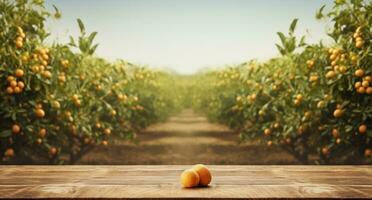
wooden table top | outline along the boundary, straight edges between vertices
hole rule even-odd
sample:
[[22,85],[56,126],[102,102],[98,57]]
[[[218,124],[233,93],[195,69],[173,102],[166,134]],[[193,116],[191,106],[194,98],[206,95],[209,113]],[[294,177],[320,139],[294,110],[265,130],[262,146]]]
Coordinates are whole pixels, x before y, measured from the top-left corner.
[[145,166],[135,165],[125,166],[10,166],[2,165],[0,169],[0,198],[78,198],[129,199],[134,198],[141,199],[148,198],[159,199],[163,198],[196,199],[233,198],[256,199],[319,198],[327,199],[332,198],[372,198],[372,166],[228,166],[209,166],[214,176],[210,187],[190,189],[181,188],[179,181],[179,176],[182,171],[190,166],[169,165]]

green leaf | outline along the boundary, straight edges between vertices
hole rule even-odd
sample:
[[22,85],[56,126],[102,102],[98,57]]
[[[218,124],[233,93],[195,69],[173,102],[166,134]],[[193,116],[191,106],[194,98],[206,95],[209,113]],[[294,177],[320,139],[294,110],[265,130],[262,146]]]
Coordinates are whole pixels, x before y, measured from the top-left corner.
[[14,112],[11,114],[11,119],[14,121],[18,120],[17,119],[16,115],[18,114]]
[[5,130],[1,132],[0,133],[0,138],[4,138],[8,137],[12,134],[11,130]]
[[281,41],[283,46],[285,46],[286,42],[286,38],[284,34],[281,32],[277,32],[277,34],[279,37]]
[[372,137],[372,131],[368,130],[367,132],[367,136],[370,137]]
[[81,19],[79,17],[77,20],[80,30],[82,34],[85,34],[85,27]]
[[298,23],[298,19],[296,17],[292,22],[289,29],[290,33],[293,33],[296,27],[297,21]]
[[89,53],[92,54],[94,53],[98,46],[98,44],[95,45],[91,48]]
[[76,44],[73,37],[71,35],[69,38],[70,40],[69,45],[75,47],[76,47]]
[[97,34],[97,32],[93,32],[89,35],[88,39],[90,43],[92,43]]
[[325,9],[325,5],[323,5],[316,13],[316,17],[315,15],[316,19],[320,20],[318,19],[320,19],[324,17],[323,12],[322,14],[324,7]]
[[300,47],[305,46],[306,45],[305,40],[305,36],[302,36],[298,45]]
[[281,55],[285,55],[285,51],[280,45],[276,44],[275,44],[279,51]]
[[54,5],[53,6],[54,10],[55,8],[55,14],[54,15],[56,19],[62,18],[61,17],[61,13],[58,8]]

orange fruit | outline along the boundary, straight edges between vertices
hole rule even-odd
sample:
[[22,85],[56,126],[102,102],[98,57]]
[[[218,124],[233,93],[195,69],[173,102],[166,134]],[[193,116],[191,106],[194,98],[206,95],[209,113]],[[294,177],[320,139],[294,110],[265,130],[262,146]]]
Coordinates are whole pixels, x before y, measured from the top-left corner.
[[357,89],[362,86],[362,82],[358,81],[359,82],[356,82],[354,86],[355,88],[356,89]]
[[264,116],[265,115],[265,111],[261,110],[260,110],[258,114],[261,116]]
[[39,72],[40,68],[38,65],[33,65],[35,66],[32,66],[31,70],[35,73]]
[[43,109],[39,108],[38,108],[36,109],[35,110],[35,115],[39,118],[41,118],[45,116],[45,113]]
[[359,133],[363,134],[367,132],[367,126],[363,124],[361,125],[360,125],[358,129]]
[[356,46],[355,44],[356,48],[360,48],[363,47],[364,43],[364,41],[363,40],[360,40],[356,41]]
[[103,140],[102,143],[103,146],[108,146],[108,141],[107,140]]
[[72,101],[73,100],[75,101],[79,99],[78,95],[76,94],[75,93],[72,97]]
[[18,39],[15,43],[16,47],[18,48],[22,48],[23,46],[23,41],[19,40]]
[[267,128],[264,130],[264,134],[267,136],[269,136],[271,134],[271,130]]
[[362,69],[357,69],[355,72],[355,76],[360,77],[362,77],[364,74],[364,70]]
[[24,75],[24,71],[21,69],[16,69],[15,72],[15,76],[19,78],[23,77]]
[[333,112],[333,116],[336,118],[337,118],[341,117],[343,113],[341,109],[337,109]]
[[63,59],[65,60],[61,60],[60,62],[62,66],[66,68],[66,66],[67,68],[69,64],[69,60]]
[[49,56],[46,54],[42,54],[42,58],[45,60],[49,60]]
[[257,96],[256,94],[252,94],[251,97],[252,102],[253,101],[256,100]]
[[13,88],[17,86],[17,81],[13,80],[9,83],[10,87],[12,87]]
[[13,149],[12,148],[8,148],[5,152],[4,155],[7,157],[13,157],[14,155],[15,154]]
[[59,102],[55,100],[51,102],[53,108],[58,109],[61,107]]
[[310,82],[314,82],[318,80],[318,76],[315,75],[311,75],[309,79]]
[[336,48],[332,50],[334,51],[332,53],[336,55],[338,55],[341,51],[342,50]]
[[309,68],[312,68],[314,64],[314,60],[307,60],[306,63]]
[[366,93],[366,88],[364,87],[359,87],[357,90],[357,91],[359,94],[363,94]]
[[328,71],[326,74],[326,78],[329,79],[334,78],[336,75],[337,74],[333,71]]
[[355,38],[355,41],[363,41],[363,38],[359,36]]
[[191,169],[188,169],[182,172],[180,179],[181,185],[186,188],[188,188],[195,187],[199,185],[200,178],[198,174],[195,170]]
[[37,138],[36,143],[38,144],[40,144],[44,141],[40,138]]
[[51,79],[52,77],[52,73],[49,71],[44,71],[42,75],[43,77],[47,79]]
[[294,105],[297,106],[298,106],[302,103],[301,102],[299,99],[295,99],[294,101]]
[[58,151],[57,148],[53,147],[52,146],[49,150],[49,154],[52,156],[55,156],[56,155]]
[[193,169],[199,176],[199,185],[202,186],[208,186],[208,185],[211,181],[212,180],[212,176],[210,171],[205,165],[201,164],[197,164],[192,167],[192,171]]
[[59,77],[58,75],[58,80],[61,82],[65,82],[66,81],[66,77],[62,75],[60,75]]
[[16,134],[20,133],[21,129],[21,127],[19,125],[15,124],[12,126],[12,131],[15,135]]
[[322,154],[326,156],[330,153],[330,151],[328,147],[323,147],[322,150]]
[[332,136],[336,138],[339,137],[339,133],[338,129],[334,128],[333,130],[332,128]]
[[8,76],[7,79],[8,82],[10,82],[16,79],[15,78],[14,76]]
[[372,77],[370,76],[366,76],[362,79],[369,82],[372,82]]
[[336,54],[332,54],[329,58],[331,61],[335,60],[337,56]]
[[39,137],[44,138],[46,134],[46,130],[47,129],[44,128],[40,129],[40,130],[38,134]]
[[365,149],[364,153],[365,157],[368,157],[372,155],[372,150],[370,149]]
[[23,38],[19,36],[17,38],[16,36],[16,41],[18,41],[23,42]]
[[368,94],[372,94],[372,87],[368,87],[366,90],[367,95]]
[[364,87],[368,87],[369,86],[369,82],[365,80],[362,82],[362,86]]
[[341,73],[345,73],[347,70],[348,69],[344,66],[340,66],[339,69],[339,70]]
[[70,116],[72,116],[72,113],[70,111],[66,111],[65,114],[65,115],[69,117]]
[[22,92],[22,89],[20,87],[16,86],[15,88],[14,86],[14,93],[18,94]]
[[36,48],[36,52],[39,54],[46,54],[45,49],[41,48],[37,49]]
[[17,84],[19,88],[24,89],[25,85],[22,81],[19,81]]
[[48,62],[44,60],[42,60],[41,63],[43,66],[43,67],[48,65]]
[[274,126],[275,130],[276,129],[280,128],[280,124],[279,123],[275,123]]
[[8,95],[9,94],[13,94],[14,90],[12,87],[7,87],[6,91]]
[[342,140],[339,138],[336,139],[336,144],[340,144]]
[[96,128],[101,128],[101,124],[97,122],[96,125],[95,123]]
[[337,65],[337,61],[335,60],[331,62],[331,66],[333,66]]
[[104,132],[105,135],[109,136],[111,133],[111,129],[107,128],[105,128],[103,132]]
[[39,69],[42,73],[42,76],[44,74],[45,66],[43,65],[39,65]]

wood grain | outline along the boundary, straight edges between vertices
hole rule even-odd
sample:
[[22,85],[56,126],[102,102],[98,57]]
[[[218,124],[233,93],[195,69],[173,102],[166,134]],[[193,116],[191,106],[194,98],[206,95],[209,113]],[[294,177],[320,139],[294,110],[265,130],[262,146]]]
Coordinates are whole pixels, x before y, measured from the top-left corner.
[[307,199],[318,198],[322,199],[337,198],[372,199],[372,166],[210,166],[213,176],[211,187],[191,189],[182,189],[179,183],[179,176],[182,171],[191,166],[162,165],[152,166],[44,166],[0,166],[0,198],[39,198],[48,199],[60,198],[64,199],[71,198],[88,199],[92,198],[113,199],[159,199],[163,198],[196,199],[236,199],[285,199],[302,198]]

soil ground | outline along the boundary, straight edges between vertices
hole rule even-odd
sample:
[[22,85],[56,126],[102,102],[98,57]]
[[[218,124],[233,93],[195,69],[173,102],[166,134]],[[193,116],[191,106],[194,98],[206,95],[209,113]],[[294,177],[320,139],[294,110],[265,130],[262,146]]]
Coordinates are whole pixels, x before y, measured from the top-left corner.
[[107,147],[98,147],[83,157],[78,164],[148,164],[156,165],[161,164],[193,164],[197,163],[212,164],[228,164],[232,165],[239,164],[299,164],[292,156],[278,147],[271,147],[253,142],[249,143],[240,144],[238,135],[230,130],[226,127],[208,122],[206,118],[190,110],[185,110],[176,116],[172,117],[166,122],[153,125],[137,135],[137,143],[120,140],[115,141]]

